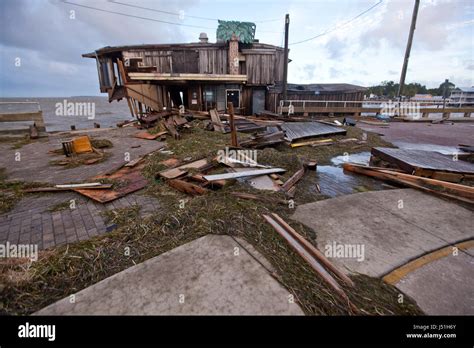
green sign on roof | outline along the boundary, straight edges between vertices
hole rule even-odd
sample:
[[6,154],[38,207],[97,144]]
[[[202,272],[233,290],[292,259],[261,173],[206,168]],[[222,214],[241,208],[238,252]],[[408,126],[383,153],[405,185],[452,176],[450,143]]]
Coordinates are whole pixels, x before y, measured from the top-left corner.
[[229,41],[234,33],[239,38],[239,42],[246,43],[253,43],[255,34],[256,27],[255,23],[249,22],[230,21],[218,20],[219,24],[217,30],[217,40]]

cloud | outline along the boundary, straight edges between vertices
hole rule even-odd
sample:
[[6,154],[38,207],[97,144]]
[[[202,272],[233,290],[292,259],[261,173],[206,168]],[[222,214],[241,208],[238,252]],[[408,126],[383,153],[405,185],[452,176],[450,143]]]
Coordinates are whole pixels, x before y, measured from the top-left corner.
[[[416,27],[414,37],[414,41],[417,46],[430,50],[440,50],[448,44],[451,33],[446,29],[451,26],[459,26],[460,19],[465,13],[468,3],[463,1],[428,1],[422,2],[419,8]],[[410,0],[399,0],[387,2],[382,16],[377,25],[366,32],[361,36],[360,41],[372,47],[380,47],[380,43],[384,40],[389,42],[395,48],[401,49],[405,48],[411,23],[414,2]],[[463,27],[468,23],[461,22]]]

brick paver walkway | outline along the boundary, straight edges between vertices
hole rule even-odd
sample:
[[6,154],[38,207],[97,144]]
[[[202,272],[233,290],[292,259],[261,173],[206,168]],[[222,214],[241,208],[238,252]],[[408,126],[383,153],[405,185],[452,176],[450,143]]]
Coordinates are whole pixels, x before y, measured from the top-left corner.
[[[59,192],[54,194],[40,195],[30,195],[21,200],[10,212],[0,215],[0,244],[5,244],[7,241],[12,244],[37,244],[39,250],[45,249],[55,246],[87,239],[105,233],[114,227],[106,223],[105,218],[101,215],[102,211],[129,207],[135,204],[141,206],[140,215],[143,217],[153,212],[159,207],[157,199],[137,193],[131,194],[106,204],[96,203],[72,192]],[[57,211],[49,211],[52,207],[65,202],[69,203],[71,199],[75,199],[75,209],[68,208]]]

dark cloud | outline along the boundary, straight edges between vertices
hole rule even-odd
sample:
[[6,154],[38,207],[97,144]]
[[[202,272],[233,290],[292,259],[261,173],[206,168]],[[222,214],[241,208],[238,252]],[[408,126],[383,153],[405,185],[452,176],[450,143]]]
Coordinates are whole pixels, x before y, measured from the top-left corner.
[[[40,91],[42,95],[52,95],[59,93],[65,93],[64,84],[66,78],[68,83],[66,90],[74,94],[96,93],[97,87],[90,91],[90,86],[98,84],[94,61],[80,57],[83,53],[90,52],[101,47],[128,44],[183,42],[191,40],[190,32],[194,32],[196,40],[201,29],[190,30],[182,27],[121,16],[73,6],[57,0],[0,0],[0,41],[2,66],[1,73],[2,82],[0,96],[12,95],[17,92],[28,95],[30,89]],[[181,20],[177,17],[163,17],[149,11],[124,7],[107,1],[86,1],[70,0],[80,4],[135,15],[177,22]],[[195,0],[173,1],[158,0],[133,2],[141,6],[153,8],[165,8],[169,11],[178,12],[184,8],[188,9],[198,4]],[[17,56],[22,59],[22,67],[15,67],[14,61]],[[40,83],[45,84],[43,89],[33,87]],[[20,81],[24,81],[23,88]]]

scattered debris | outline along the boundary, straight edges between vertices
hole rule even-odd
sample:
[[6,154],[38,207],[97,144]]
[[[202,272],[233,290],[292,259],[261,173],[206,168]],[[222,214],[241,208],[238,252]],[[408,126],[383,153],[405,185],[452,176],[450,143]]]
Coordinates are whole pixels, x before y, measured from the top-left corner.
[[[399,168],[408,173],[412,173],[416,175],[442,179],[451,176],[452,180],[460,181],[465,177],[470,179],[474,177],[474,164],[460,160],[451,156],[446,156],[436,152],[429,151],[386,148],[376,147],[371,150],[372,155],[371,164],[379,164],[380,160],[386,162],[392,166]],[[457,176],[451,174],[459,174]]]
[[474,187],[438,180],[421,177],[389,170],[359,165],[351,163],[344,163],[343,168],[345,170],[369,176],[403,185],[409,187],[418,189],[426,192],[461,201],[470,204],[474,204]]
[[167,180],[168,185],[178,190],[187,194],[194,195],[201,195],[206,193],[207,191],[206,189],[201,187],[197,185],[183,180],[177,179]]
[[298,181],[302,179],[305,173],[305,168],[302,168],[299,170],[294,174],[282,185],[281,190],[281,191],[288,192]]

